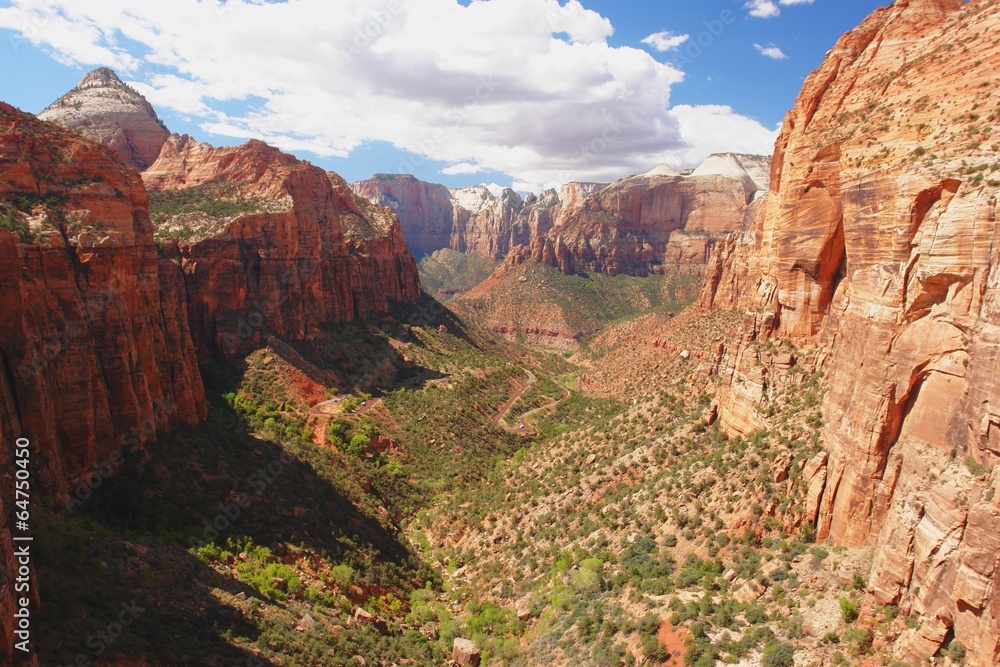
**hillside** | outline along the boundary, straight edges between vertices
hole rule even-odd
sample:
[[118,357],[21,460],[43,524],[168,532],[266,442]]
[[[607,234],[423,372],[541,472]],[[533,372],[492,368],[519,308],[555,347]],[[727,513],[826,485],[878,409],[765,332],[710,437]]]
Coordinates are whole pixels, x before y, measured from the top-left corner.
[[572,183],[530,198],[481,186],[452,190],[405,175],[379,175],[355,185],[256,139],[228,148],[167,134],[141,174],[125,162],[138,154],[132,127],[155,122],[155,111],[108,70],[96,70],[54,108],[61,127],[0,103],[0,474],[30,482],[32,657],[11,650],[21,601],[15,543],[25,502],[8,483],[0,499],[0,665],[270,666],[687,667],[993,667],[1000,664],[1000,386],[999,128],[1000,0],[897,0],[842,37],[808,79],[783,123],[772,159],[725,152],[682,174],[665,166],[609,184]]
[[697,278],[682,275],[656,276],[641,278],[622,276],[613,278],[599,274],[588,276],[567,275],[548,265],[508,260],[500,265],[491,276],[450,303],[450,307],[465,318],[515,341],[558,351],[570,352],[578,349],[581,340],[599,331],[611,322],[651,311],[676,313],[694,301],[700,284]]
[[491,275],[497,263],[483,256],[463,253],[445,248],[425,256],[420,261],[418,265],[420,273],[421,284],[426,292],[442,303],[448,302],[473,288]]

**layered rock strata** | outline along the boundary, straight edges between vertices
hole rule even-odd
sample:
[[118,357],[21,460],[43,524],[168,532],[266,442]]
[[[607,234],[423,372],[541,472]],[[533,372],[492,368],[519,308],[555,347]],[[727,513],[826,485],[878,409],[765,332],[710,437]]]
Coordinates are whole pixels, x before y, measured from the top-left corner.
[[195,340],[203,354],[218,350],[227,355],[244,353],[254,346],[258,334],[264,330],[299,340],[317,335],[321,323],[353,321],[373,313],[386,313],[392,303],[418,301],[420,288],[415,261],[405,246],[398,221],[392,212],[356,197],[342,179],[256,140],[231,148],[215,148],[184,136],[172,135],[157,160],[142,176],[150,192],[190,192],[207,185],[226,188],[227,196],[247,210],[223,217],[221,232],[193,243],[179,242],[172,250],[183,268]]
[[126,164],[140,171],[148,167],[157,157],[169,133],[148,101],[134,89],[123,83],[111,69],[100,68],[87,74],[75,88],[41,112],[38,117],[77,131],[88,138],[112,148]]
[[534,238],[528,247],[519,251],[523,258],[557,267],[564,273],[591,273],[643,275],[673,271],[701,274],[714,239],[725,233],[744,229],[751,205],[764,185],[760,175],[768,163],[766,158],[732,154],[712,156],[691,174],[682,175],[663,165],[645,174],[620,180],[587,197],[579,207],[561,213],[555,225],[548,233]]
[[[502,260],[515,246],[526,245],[552,228],[561,210],[559,194],[554,190],[548,190],[539,195],[530,194],[524,198],[508,187],[496,195],[483,185],[450,190],[444,186],[423,182],[409,175],[376,174],[372,179],[352,184],[354,192],[377,205],[388,207],[398,215],[408,247],[418,258],[444,248],[484,256],[493,260]],[[580,187],[572,193],[592,191],[597,184],[574,184]]]
[[[178,424],[197,424],[205,415],[204,392],[188,324],[185,293],[179,265],[157,257],[146,194],[138,173],[123,164],[113,151],[0,103],[0,312],[0,436],[3,446],[0,458],[6,471],[18,437],[31,441],[31,481],[35,503],[41,504],[44,491],[55,495],[57,505],[66,502],[77,481],[125,451],[135,451]],[[13,582],[0,580],[2,623],[14,618],[6,612],[14,592]],[[7,556],[4,578],[12,576],[7,522],[4,517],[0,554]],[[4,624],[1,654],[10,657],[10,627]],[[10,509],[13,482],[4,483],[3,508]]]
[[[1000,511],[996,492],[1000,446],[1000,311],[998,293],[997,167],[995,86],[1000,46],[992,37],[1000,28],[997,1],[901,0],[877,11],[833,47],[822,66],[809,77],[776,142],[768,203],[749,231],[721,243],[709,264],[702,304],[747,309],[749,337],[777,335],[827,346],[824,444],[829,456],[811,467],[810,505],[821,538],[845,545],[875,544],[876,554],[869,585],[879,604],[895,604],[924,621],[898,641],[896,658],[915,665],[955,638],[965,646],[972,665],[1000,665],[1000,597],[996,590],[1000,556],[997,546]],[[762,384],[747,374],[751,360],[735,358],[721,397],[723,418],[730,426],[745,421],[754,401],[742,398]]]

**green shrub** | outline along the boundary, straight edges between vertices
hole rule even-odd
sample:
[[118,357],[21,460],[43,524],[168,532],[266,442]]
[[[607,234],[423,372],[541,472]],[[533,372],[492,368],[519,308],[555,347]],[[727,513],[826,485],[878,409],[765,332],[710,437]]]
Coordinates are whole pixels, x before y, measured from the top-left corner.
[[987,473],[989,470],[979,463],[971,456],[967,456],[964,462],[970,473],[978,477]]
[[792,644],[782,642],[773,639],[764,646],[761,663],[763,667],[794,667],[794,648]]
[[843,619],[850,624],[857,620],[860,612],[860,604],[847,598],[840,598],[840,608]]
[[947,656],[957,663],[961,663],[965,660],[967,652],[963,644],[957,640],[952,640],[947,649]]

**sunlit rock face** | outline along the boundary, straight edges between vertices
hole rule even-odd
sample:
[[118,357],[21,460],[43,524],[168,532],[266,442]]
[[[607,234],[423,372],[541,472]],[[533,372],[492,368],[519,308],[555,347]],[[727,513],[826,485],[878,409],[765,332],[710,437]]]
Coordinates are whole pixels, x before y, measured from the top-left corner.
[[134,89],[123,83],[113,71],[107,68],[99,68],[86,75],[76,87],[40,113],[39,117],[80,133],[86,137],[113,149],[125,163],[137,170],[142,171],[155,161],[169,133],[148,101]]
[[[998,258],[996,149],[990,136],[996,129],[995,71],[1000,58],[998,3],[943,0],[901,0],[874,13],[839,41],[806,83],[777,140],[767,204],[747,232],[722,242],[710,261],[701,305],[747,309],[748,337],[778,335],[827,346],[824,444],[830,457],[813,471],[810,501],[818,518],[818,536],[845,545],[875,544],[876,557],[869,585],[880,603],[895,603],[926,620],[919,630],[906,633],[897,645],[897,658],[916,665],[954,636],[969,649],[971,665],[1000,664],[1000,596],[996,595],[1000,509],[995,491],[1000,450],[1000,309],[998,305]],[[720,398],[724,423],[744,423],[753,405],[745,360],[737,360]]]

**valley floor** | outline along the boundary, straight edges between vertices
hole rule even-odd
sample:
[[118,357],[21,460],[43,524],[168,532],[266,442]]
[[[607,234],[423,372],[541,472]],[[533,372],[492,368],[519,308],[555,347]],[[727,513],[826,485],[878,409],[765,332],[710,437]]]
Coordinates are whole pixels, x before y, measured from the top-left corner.
[[[276,339],[243,360],[203,369],[212,406],[202,428],[175,432],[79,501],[70,514],[49,512],[41,530],[39,648],[42,665],[70,664],[81,655],[92,664],[211,665],[440,665],[452,658],[456,638],[473,640],[485,665],[761,664],[771,666],[869,663],[906,624],[893,608],[874,608],[862,593],[871,554],[814,544],[802,470],[818,452],[820,390],[811,350],[782,349],[799,360],[781,374],[759,412],[769,427],[732,439],[717,424],[714,395],[719,376],[718,341],[734,333],[738,315],[663,312],[611,321],[576,354],[555,354],[498,338],[429,300],[378,322],[331,328],[321,340],[292,344]],[[124,603],[143,609],[130,626],[97,652],[94,639],[116,616]]]

